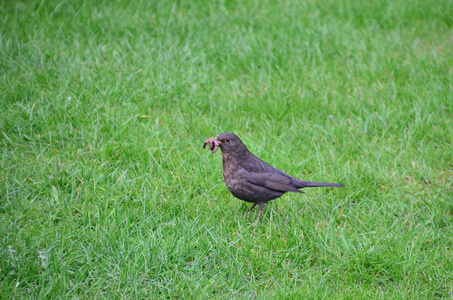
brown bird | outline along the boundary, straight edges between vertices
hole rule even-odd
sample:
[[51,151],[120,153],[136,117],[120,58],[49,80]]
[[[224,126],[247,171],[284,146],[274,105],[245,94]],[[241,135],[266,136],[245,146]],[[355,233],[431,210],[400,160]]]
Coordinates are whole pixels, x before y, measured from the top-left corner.
[[292,192],[305,193],[298,189],[309,187],[344,187],[344,184],[334,183],[312,182],[303,181],[293,177],[267,163],[250,152],[240,138],[234,134],[226,132],[219,135],[218,137],[209,139],[204,143],[203,148],[209,145],[213,154],[220,148],[222,152],[223,162],[224,180],[228,189],[235,197],[247,202],[253,203],[253,206],[247,211],[246,216],[257,204],[260,209],[256,219],[257,222],[262,212],[266,203],[282,196],[287,192]]

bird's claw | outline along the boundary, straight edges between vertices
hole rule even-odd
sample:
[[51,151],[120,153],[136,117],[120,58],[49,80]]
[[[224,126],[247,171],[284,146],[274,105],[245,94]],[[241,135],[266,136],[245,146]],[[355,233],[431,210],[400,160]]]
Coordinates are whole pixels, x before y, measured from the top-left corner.
[[219,143],[217,139],[213,137],[213,138],[208,139],[203,145],[203,148],[206,148],[206,146],[208,143],[212,154],[216,152],[218,149]]

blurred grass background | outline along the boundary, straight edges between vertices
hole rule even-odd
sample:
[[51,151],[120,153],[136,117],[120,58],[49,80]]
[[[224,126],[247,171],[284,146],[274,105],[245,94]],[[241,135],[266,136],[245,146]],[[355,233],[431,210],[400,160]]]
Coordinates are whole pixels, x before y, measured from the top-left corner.
[[[453,129],[453,6],[450,0],[376,1],[304,1],[286,0],[264,1],[4,1],[0,8],[0,100],[0,298],[98,298],[102,297],[239,298],[451,298],[453,294],[453,153],[452,149]],[[250,205],[234,198],[224,187],[220,157],[200,148],[206,139],[226,131],[236,132],[256,155],[292,175],[307,180],[345,183],[345,189],[309,189],[306,195],[289,194],[269,204],[257,227],[244,214]]]

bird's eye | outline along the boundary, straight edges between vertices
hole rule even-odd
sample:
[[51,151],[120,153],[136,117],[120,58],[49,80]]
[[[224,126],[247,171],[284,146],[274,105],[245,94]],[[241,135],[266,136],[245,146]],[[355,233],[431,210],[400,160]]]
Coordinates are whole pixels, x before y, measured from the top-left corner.
[[227,138],[227,139],[224,140],[228,143],[229,141],[230,143],[230,139]]

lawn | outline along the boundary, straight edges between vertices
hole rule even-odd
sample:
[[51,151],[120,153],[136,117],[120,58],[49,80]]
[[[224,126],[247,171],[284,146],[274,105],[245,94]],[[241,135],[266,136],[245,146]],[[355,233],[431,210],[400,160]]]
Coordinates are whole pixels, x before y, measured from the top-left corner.
[[[213,299],[369,298],[404,299],[453,298],[453,6],[450,0],[372,1],[366,0],[184,1],[98,1],[4,1],[0,8],[0,298],[192,298]],[[309,181],[343,182],[346,188],[306,188],[306,194],[290,193],[268,204],[259,222],[254,226],[255,211],[248,217],[243,216],[250,205],[231,196],[223,181],[221,155],[201,148],[206,139],[227,131],[237,133],[253,153],[291,175]]]

